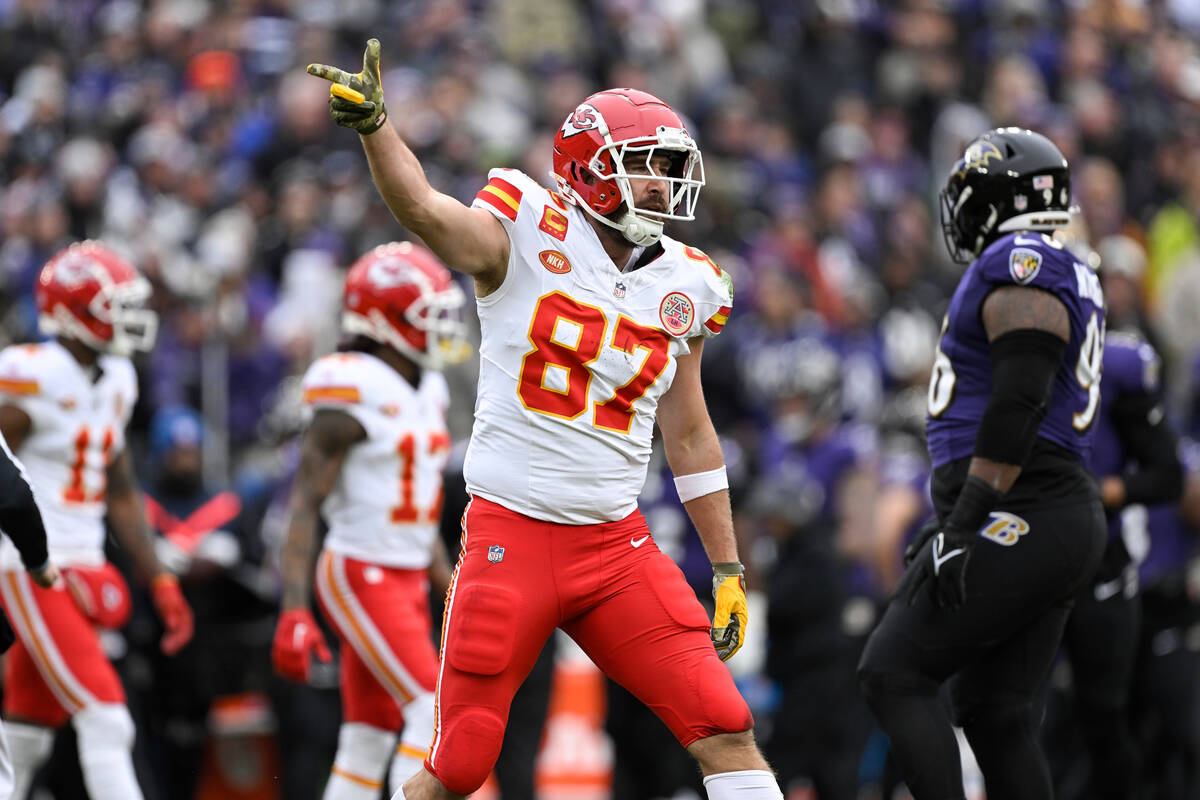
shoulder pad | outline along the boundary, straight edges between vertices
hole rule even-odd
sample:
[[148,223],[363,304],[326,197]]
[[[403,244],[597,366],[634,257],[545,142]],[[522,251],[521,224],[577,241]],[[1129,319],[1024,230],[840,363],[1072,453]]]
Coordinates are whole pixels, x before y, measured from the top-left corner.
[[730,274],[718,266],[713,259],[700,249],[689,245],[680,245],[685,267],[696,271],[705,292],[699,298],[703,323],[703,334],[707,337],[715,336],[723,329],[732,311],[733,297],[733,284]]
[[10,345],[0,352],[0,394],[19,397],[29,397],[39,395],[47,389],[46,374],[49,365],[40,345],[23,345]]
[[309,367],[302,380],[303,401],[306,406],[315,407],[356,405],[362,403],[369,390],[372,365],[369,358],[359,353],[348,352],[331,354],[321,357]]
[[[557,196],[519,170],[497,168],[489,171],[487,184],[476,194],[472,206],[486,209],[507,225],[516,222],[523,206],[542,204],[549,198]],[[565,204],[558,200],[558,204],[566,211]]]

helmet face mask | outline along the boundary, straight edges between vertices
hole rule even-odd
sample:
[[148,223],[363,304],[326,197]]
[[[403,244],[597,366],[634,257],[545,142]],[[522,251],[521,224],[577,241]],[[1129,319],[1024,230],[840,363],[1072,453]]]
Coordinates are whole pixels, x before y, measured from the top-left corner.
[[394,349],[421,367],[436,370],[464,359],[469,353],[465,327],[460,314],[465,295],[446,270],[431,253],[408,242],[381,245],[359,259],[351,268],[347,276],[343,302],[342,329],[347,333],[361,335]]
[[94,241],[85,241],[71,245],[50,259],[39,274],[36,293],[39,315],[39,330],[46,336],[61,336],[75,340],[98,352],[127,357],[138,351],[149,351],[157,336],[158,314],[144,306],[152,294],[152,286],[136,269],[104,244]]
[[[677,114],[659,99],[647,93],[629,89],[613,89],[590,96],[571,113],[554,138],[554,174],[564,196],[600,222],[621,232],[633,245],[646,246],[660,239],[665,222],[693,220],[699,193],[705,182],[701,153]],[[668,186],[664,212],[637,207],[634,181],[659,180]],[[672,164],[666,174],[658,174],[651,165],[657,156],[669,154]],[[630,164],[640,164],[644,158],[645,171],[630,171]]]
[[1020,231],[1052,231],[1069,226],[1072,216],[1069,169],[1066,160],[1056,146],[1040,134],[1017,128],[1000,128],[986,133],[967,147],[963,156],[955,165],[940,195],[941,223],[946,246],[951,258],[958,263],[966,263],[975,258],[994,240],[1005,233]]

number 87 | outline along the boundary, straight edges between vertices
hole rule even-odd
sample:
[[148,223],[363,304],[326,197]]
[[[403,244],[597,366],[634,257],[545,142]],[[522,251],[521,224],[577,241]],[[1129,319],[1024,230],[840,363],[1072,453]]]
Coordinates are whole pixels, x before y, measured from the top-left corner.
[[[602,309],[583,304],[559,292],[554,292],[540,298],[535,309],[528,337],[534,349],[524,355],[517,392],[525,407],[533,411],[567,419],[576,419],[588,409],[588,392],[593,374],[589,366],[599,358],[607,329],[607,321]],[[630,432],[634,415],[632,404],[644,395],[669,363],[670,339],[664,331],[639,324],[624,316],[619,316],[610,346],[631,355],[638,349],[647,351],[641,369],[606,401],[594,403],[593,426],[626,434]],[[553,338],[560,320],[575,328],[579,334],[573,345]],[[546,385],[546,375],[552,369],[566,371],[565,390]]]

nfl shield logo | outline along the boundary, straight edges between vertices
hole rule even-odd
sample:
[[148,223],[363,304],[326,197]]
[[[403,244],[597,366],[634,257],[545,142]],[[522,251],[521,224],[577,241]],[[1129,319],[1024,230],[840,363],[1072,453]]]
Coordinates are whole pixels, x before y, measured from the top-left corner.
[[495,545],[489,546],[488,557],[489,562],[496,563],[500,563],[504,557],[505,549],[503,546]]
[[620,299],[626,297],[626,287],[623,283],[617,282],[614,288],[614,296]]

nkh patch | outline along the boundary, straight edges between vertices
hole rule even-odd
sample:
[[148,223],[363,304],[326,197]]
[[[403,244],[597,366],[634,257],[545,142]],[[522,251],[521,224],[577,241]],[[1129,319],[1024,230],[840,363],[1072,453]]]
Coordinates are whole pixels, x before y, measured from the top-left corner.
[[691,300],[681,292],[675,291],[666,295],[660,303],[660,319],[665,329],[673,335],[681,335],[691,328],[694,315],[694,306]]
[[1010,254],[1010,273],[1015,281],[1020,284],[1027,284],[1035,277],[1042,263],[1042,254],[1032,249],[1018,247],[1013,249]]
[[488,561],[494,563],[499,563],[503,560],[505,552],[505,547],[497,545],[493,545],[489,547],[488,554]]

